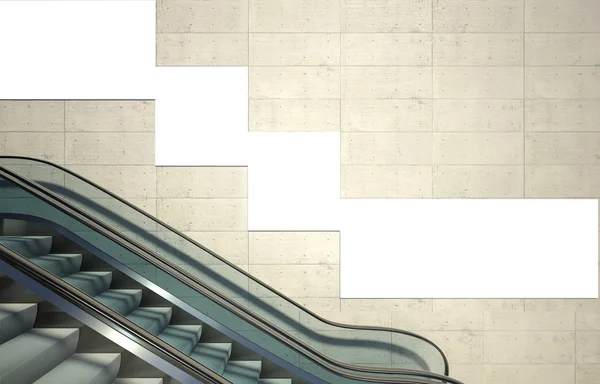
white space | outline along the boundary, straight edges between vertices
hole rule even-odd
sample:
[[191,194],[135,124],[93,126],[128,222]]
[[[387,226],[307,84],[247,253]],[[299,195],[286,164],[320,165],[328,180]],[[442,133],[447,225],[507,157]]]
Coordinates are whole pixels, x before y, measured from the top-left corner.
[[247,86],[247,68],[155,68],[154,1],[0,1],[0,99],[156,99],[156,165],[249,165],[249,229],[254,230],[341,230],[341,292],[343,297],[597,297],[598,200],[339,200],[339,133],[248,133]]

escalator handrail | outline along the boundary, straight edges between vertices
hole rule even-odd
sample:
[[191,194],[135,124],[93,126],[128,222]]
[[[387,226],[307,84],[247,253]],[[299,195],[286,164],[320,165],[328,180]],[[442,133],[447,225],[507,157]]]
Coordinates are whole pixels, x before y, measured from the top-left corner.
[[201,382],[220,384],[232,384],[231,382],[204,366],[181,351],[172,346],[112,309],[64,281],[50,272],[32,262],[27,258],[0,243],[0,259],[9,265],[66,300],[122,334],[128,334],[133,336],[133,341],[165,360],[174,360],[182,371]]
[[[7,159],[24,159],[29,161],[45,163],[82,180],[104,192],[147,217],[188,240],[207,252],[288,301],[318,319],[330,325],[350,329],[399,333],[414,337],[427,342],[437,349],[444,361],[445,367],[445,375],[439,375],[431,372],[397,368],[385,368],[361,366],[338,361],[321,353],[302,341],[297,339],[262,317],[250,311],[235,301],[210,287],[189,272],[112,228],[80,208],[74,206],[69,202],[46,188],[5,168],[0,165],[0,175],[5,172],[12,177],[14,182],[24,189],[71,216],[75,215],[88,226],[101,233],[138,256],[155,265],[157,259],[170,275],[184,281],[188,285],[207,296],[212,296],[211,300],[216,301],[233,312],[295,350],[304,349],[314,355],[311,359],[324,367],[323,360],[346,369],[364,372],[421,376],[456,384],[462,384],[458,381],[448,377],[448,364],[446,356],[437,345],[420,335],[391,328],[339,324],[322,318],[288,298],[246,272],[205,248],[183,234],[119,197],[90,181],[62,167],[47,161],[19,156],[0,156]],[[264,328],[263,324],[257,325],[256,321],[263,322],[270,330]],[[343,373],[334,368],[330,370],[339,373]],[[43,192],[51,198],[41,196]],[[132,244],[134,248],[122,242]],[[275,336],[271,330],[279,334]],[[248,316],[254,318],[249,321]],[[290,346],[295,343],[299,346]],[[283,340],[280,335],[288,340]],[[142,256],[141,251],[146,254]]]

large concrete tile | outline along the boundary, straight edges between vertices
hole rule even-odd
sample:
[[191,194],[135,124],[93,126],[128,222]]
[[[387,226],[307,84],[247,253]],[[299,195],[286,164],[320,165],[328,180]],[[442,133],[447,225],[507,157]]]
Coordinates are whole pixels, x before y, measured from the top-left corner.
[[495,364],[493,365],[485,365],[485,384],[503,384],[507,383],[516,384],[546,384],[550,383],[571,384],[575,384],[574,364],[568,364],[553,365],[543,364],[528,365],[524,364],[519,365],[511,364]]
[[427,99],[386,100],[382,99],[377,100],[359,99],[342,100],[342,131],[363,132],[431,132],[432,128],[432,101]]
[[525,299],[525,311],[558,311],[562,312],[567,311],[596,312],[600,312],[600,300],[596,299]]
[[[69,165],[69,169],[87,178],[123,198],[138,198],[143,199],[156,197],[156,167],[152,165],[145,166],[113,165]],[[84,182],[69,176],[65,179],[66,186],[87,197],[107,197],[107,195],[93,188],[88,188]]]
[[248,33],[160,33],[156,35],[156,64],[159,66],[248,66]]
[[525,196],[535,198],[597,198],[600,194],[600,166],[564,165],[534,165],[527,165],[525,168]]
[[484,364],[452,364],[450,367],[450,377],[454,378],[463,382],[464,383],[484,383]]
[[287,0],[278,2],[274,2],[269,0],[250,0],[249,3],[250,10],[249,21],[251,32],[340,32],[340,2],[337,0]]
[[424,331],[479,331],[483,330],[483,312],[478,310],[468,311],[470,312],[462,311],[446,310],[429,312],[417,311],[409,311],[404,310],[400,311],[392,311],[392,327],[402,329],[409,330],[415,332]]
[[[335,265],[249,265],[249,272],[261,280],[288,296],[295,297],[326,297],[335,298],[339,297],[339,266]],[[267,293],[261,290],[259,294],[262,298]],[[251,285],[251,293],[256,292]],[[274,294],[268,294],[269,297]]]
[[494,66],[520,66],[523,62],[523,42],[521,34],[482,34],[463,33],[459,34],[438,34],[434,35],[433,44],[433,65],[446,65],[483,66],[487,65]]
[[413,313],[422,312],[429,313],[433,311],[433,299],[342,299],[342,309],[346,311],[365,312],[377,312],[381,311],[386,312],[390,312],[394,311],[400,313],[404,312],[404,311]]
[[342,165],[341,176],[341,194],[343,198],[426,198],[431,197],[432,189],[432,167],[429,165],[389,165]]
[[65,163],[69,165],[81,164],[82,165],[96,165],[100,164],[111,165],[154,165],[155,161],[154,154],[154,142],[155,138],[153,132],[141,133],[131,133],[133,132],[121,133],[88,132],[84,133],[66,133],[65,138]]
[[249,72],[249,98],[266,99],[334,99],[340,97],[340,78],[339,67],[250,67]]
[[340,34],[328,33],[254,33],[250,35],[250,65],[255,66],[268,66],[272,65],[277,66],[309,66],[340,65]]
[[247,199],[178,199],[158,199],[157,204],[157,213],[159,218],[182,231],[243,231],[247,230]]
[[500,312],[494,311],[486,311],[484,314],[484,327],[486,331],[547,331],[570,330],[575,330],[575,312],[571,311],[557,312],[510,312],[504,311]]
[[0,154],[7,156],[25,156],[44,159],[62,165],[65,161],[65,137],[63,132],[0,132]]
[[485,331],[485,364],[573,364],[575,361],[575,332],[569,331]]
[[456,132],[523,132],[523,102],[520,100],[498,100],[475,99],[471,100],[433,100],[433,131]]
[[470,1],[468,0],[457,0],[453,1],[439,0],[434,0],[433,5],[433,32],[463,33],[484,32],[499,33],[519,32],[523,31],[523,0]]
[[600,311],[598,312],[576,312],[576,330],[595,330],[600,331]]
[[431,22],[431,3],[426,1],[404,0],[376,0],[368,2],[361,0],[342,0],[341,4],[342,10],[342,32],[383,32],[387,33],[402,32],[410,32],[414,33],[423,32],[430,32],[432,27]]
[[600,98],[600,67],[526,67],[525,72],[527,88],[525,90],[527,98],[570,98],[575,99],[579,98],[583,99]]
[[480,331],[420,331],[419,334],[427,338],[439,346],[445,353],[449,361],[451,367],[455,364],[482,364],[484,360],[484,332]]
[[247,184],[248,180],[247,171],[247,167],[156,167],[157,195],[160,198],[247,198]]
[[373,66],[384,65],[431,65],[431,35],[403,33],[402,34],[386,33],[344,33],[342,36],[341,49],[342,55],[342,65],[369,65]]
[[534,165],[600,165],[600,133],[583,133],[547,132],[545,133],[530,133],[526,134],[525,139],[526,163]]
[[449,166],[442,165],[433,167],[433,197],[440,198],[523,198],[523,166],[518,165],[502,166],[487,166],[469,165]]
[[[248,232],[205,232],[197,231],[195,232],[185,232],[185,234],[209,249],[236,265],[248,265]],[[193,247],[187,246],[185,249],[193,250]],[[202,261],[206,262],[207,258],[202,256]],[[221,263],[215,260],[211,262],[215,264]]]
[[434,133],[434,163],[440,165],[514,165],[523,164],[523,135],[519,133]]
[[372,165],[376,164],[387,165],[431,165],[432,138],[430,133],[343,133],[341,140],[341,164],[351,164]]
[[600,131],[600,100],[583,100],[579,99],[567,100],[550,100],[539,99],[535,100],[526,100],[525,127],[526,131],[554,131],[573,132]]
[[600,34],[561,34],[553,33],[549,34],[539,33],[531,33],[526,35],[525,44],[525,49],[527,53],[525,60],[525,65],[538,66],[567,66],[590,65],[600,65]]
[[312,100],[308,99],[294,100],[280,100],[251,99],[249,102],[249,131],[274,132],[322,132],[329,131],[338,132],[340,129],[340,99],[324,99]]
[[407,98],[426,98],[431,97],[432,92],[431,85],[431,70],[423,67],[370,67],[342,67],[342,98],[350,99],[355,98],[390,99]]
[[477,309],[481,311],[493,311],[497,312],[502,311],[509,311],[524,312],[524,299],[433,299],[433,306],[434,310],[454,310],[458,312],[462,312],[464,311],[468,313]]
[[249,263],[253,265],[256,264],[282,264],[286,265],[299,264],[328,264],[337,265],[340,261],[340,236],[339,232],[288,232],[281,231],[277,232],[249,232]]
[[226,1],[216,0],[195,1],[193,0],[157,0],[156,9],[157,21],[157,25],[156,29],[157,33],[179,33],[202,32],[219,33],[244,32],[248,32],[248,1],[244,0],[230,0]]
[[434,79],[433,98],[486,98],[509,99],[519,99],[523,97],[523,69],[519,67],[433,67],[433,73]]
[[525,19],[527,32],[600,32],[600,25],[597,21],[600,10],[600,3],[595,0],[572,0],[567,2],[560,0],[527,0],[525,3]]
[[143,101],[121,100],[116,101],[96,100],[89,101],[85,100],[69,100],[65,102],[65,127],[66,131],[80,132],[86,131],[97,132],[154,132],[155,128],[154,123],[154,101]]
[[0,100],[0,131],[11,132],[51,131],[64,132],[64,101],[35,101],[13,100]]
[[576,362],[579,364],[600,364],[600,331],[578,331],[576,335]]
[[600,364],[576,364],[576,384],[595,384],[600,382]]

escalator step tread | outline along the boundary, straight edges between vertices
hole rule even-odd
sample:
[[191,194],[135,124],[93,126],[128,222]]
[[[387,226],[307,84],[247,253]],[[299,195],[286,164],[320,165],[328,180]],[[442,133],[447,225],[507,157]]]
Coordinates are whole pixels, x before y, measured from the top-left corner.
[[260,360],[256,361],[230,361],[227,365],[223,374],[224,377],[235,384],[257,384],[259,379],[262,366],[262,362]]
[[160,338],[172,346],[189,355],[197,345],[201,337],[202,327],[201,325],[171,325],[166,327],[164,331],[159,334],[159,338]]
[[109,290],[112,279],[112,272],[104,271],[90,271],[88,272],[78,272],[63,278],[64,281],[78,288],[91,296],[95,296]]
[[37,315],[37,304],[31,303],[0,303],[0,344],[5,342],[32,329]]
[[82,254],[49,254],[47,255],[41,256],[31,259],[35,264],[51,272],[60,277],[68,276],[79,271],[81,267],[83,258]]
[[288,378],[268,378],[266,379],[261,379],[259,380],[259,384],[292,384],[292,379]]
[[0,243],[20,254],[28,258],[32,258],[49,254],[52,246],[52,236],[0,236]]
[[128,315],[138,308],[141,302],[142,294],[142,289],[112,289],[94,297],[94,298],[115,311],[125,316]]
[[163,384],[163,381],[164,382],[162,378],[118,378],[112,383],[115,384]]
[[153,334],[158,335],[169,325],[172,313],[172,307],[140,307],[127,316],[127,318]]
[[112,382],[116,377],[120,367],[121,357],[120,353],[76,353],[36,381],[35,384],[53,384],[57,383],[68,384],[107,384]]
[[231,353],[232,347],[232,343],[201,343],[191,352],[191,357],[217,373],[222,375]]
[[35,381],[61,363],[75,352],[79,338],[79,330],[75,328],[35,328],[0,345],[0,382],[13,383],[26,383]]

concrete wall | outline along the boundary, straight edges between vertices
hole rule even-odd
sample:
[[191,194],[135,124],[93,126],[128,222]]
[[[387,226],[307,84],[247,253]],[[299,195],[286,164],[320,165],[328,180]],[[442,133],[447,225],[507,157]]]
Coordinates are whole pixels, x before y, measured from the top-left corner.
[[[0,153],[41,157],[67,166],[124,197],[195,238],[225,257],[326,317],[338,321],[358,324],[390,326],[415,331],[432,339],[448,354],[453,376],[468,383],[503,384],[597,384],[600,380],[600,300],[537,300],[533,299],[461,300],[440,299],[340,300],[339,295],[339,232],[247,232],[247,173],[244,167],[154,167],[153,101],[0,101]],[[399,277],[411,271],[399,271]]]

